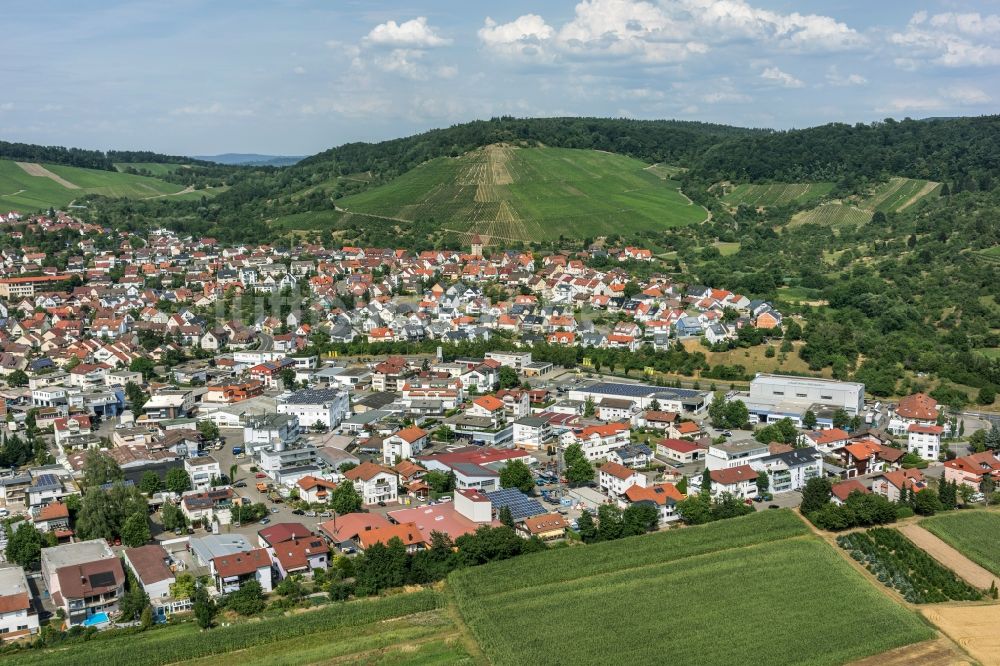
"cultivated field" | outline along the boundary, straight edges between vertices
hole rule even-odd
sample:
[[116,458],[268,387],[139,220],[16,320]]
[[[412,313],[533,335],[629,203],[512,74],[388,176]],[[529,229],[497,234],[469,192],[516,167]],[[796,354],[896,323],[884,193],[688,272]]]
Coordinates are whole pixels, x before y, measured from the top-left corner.
[[798,213],[793,217],[792,225],[815,224],[827,226],[860,225],[869,222],[876,211],[886,213],[902,211],[939,189],[941,183],[916,179],[894,177],[881,184],[864,197],[852,197],[847,200],[824,203],[812,209]]
[[163,627],[138,636],[107,637],[61,648],[24,652],[0,661],[17,665],[74,666],[81,664],[129,664],[133,666],[176,664],[292,665],[335,661],[391,664],[468,663],[472,662],[460,639],[459,630],[443,608],[444,600],[440,592],[426,590],[379,599],[339,603],[298,614],[246,621],[201,632],[192,622]]
[[455,573],[450,577],[461,613],[492,664],[605,664],[609,655],[621,663],[660,663],[668,654],[670,663],[839,664],[933,637],[933,632],[919,618],[880,593],[825,542],[807,534],[803,523],[788,511],[770,511],[715,524],[579,548],[543,553]]
[[932,517],[921,521],[920,526],[938,537],[977,564],[1000,577],[1000,513],[982,510],[973,511],[953,512]]
[[756,207],[780,206],[795,203],[807,203],[818,199],[829,194],[833,187],[833,182],[823,182],[819,183],[786,183],[742,184],[735,186],[722,197],[722,201],[732,206],[745,205]]
[[150,177],[138,176],[116,172],[47,164],[43,165],[28,163],[23,167],[14,161],[0,160],[0,211],[16,210],[27,212],[46,209],[50,207],[62,207],[89,194],[94,194],[112,197],[148,198],[181,192],[182,186]]
[[582,238],[647,229],[656,230],[704,221],[708,213],[682,195],[676,182],[664,179],[641,162],[624,156],[595,151],[549,148],[517,148],[494,144],[455,158],[435,158],[387,184],[340,200],[337,205],[346,210],[403,221],[434,220],[443,231],[465,238],[478,233],[488,242],[556,240],[560,235]]
[[967,605],[957,606],[939,605],[922,609],[921,613],[954,641],[967,651],[983,666],[1000,666],[1000,631],[996,631],[1000,623],[1000,605]]

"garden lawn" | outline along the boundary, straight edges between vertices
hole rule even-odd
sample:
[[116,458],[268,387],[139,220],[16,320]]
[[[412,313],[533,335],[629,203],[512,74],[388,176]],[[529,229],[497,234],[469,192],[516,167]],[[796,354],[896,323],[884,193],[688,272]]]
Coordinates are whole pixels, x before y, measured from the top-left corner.
[[[240,622],[202,632],[192,622],[158,628],[141,634],[121,635],[102,635],[89,641],[49,649],[19,652],[0,660],[0,664],[60,666],[128,664],[132,666],[155,666],[178,663],[191,663],[201,659],[202,663],[289,664],[324,662],[329,659],[389,650],[394,646],[404,649],[421,644],[431,653],[459,658],[465,652],[450,637],[457,632],[440,611],[444,603],[442,594],[429,590],[374,599],[331,604],[322,608],[289,615]],[[415,660],[408,663],[433,663],[433,658],[423,662]],[[412,618],[402,622],[397,618]]]
[[921,521],[920,526],[934,534],[973,561],[994,574],[1000,576],[1000,513],[980,510],[953,512],[932,517]]
[[700,527],[524,557],[451,575],[460,611],[493,664],[607,664],[610,656],[618,663],[658,663],[668,656],[672,664],[839,664],[933,637],[934,632],[917,616],[880,593],[825,542],[777,522],[796,518],[789,512],[773,511]]

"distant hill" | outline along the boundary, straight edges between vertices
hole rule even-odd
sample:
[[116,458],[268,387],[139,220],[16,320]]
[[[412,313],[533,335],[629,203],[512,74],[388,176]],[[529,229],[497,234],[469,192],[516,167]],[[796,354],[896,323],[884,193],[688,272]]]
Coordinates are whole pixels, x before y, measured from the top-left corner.
[[195,159],[227,165],[252,166],[273,166],[280,167],[293,165],[305,158],[301,156],[281,156],[258,154],[226,153],[225,154],[202,156],[196,156]]

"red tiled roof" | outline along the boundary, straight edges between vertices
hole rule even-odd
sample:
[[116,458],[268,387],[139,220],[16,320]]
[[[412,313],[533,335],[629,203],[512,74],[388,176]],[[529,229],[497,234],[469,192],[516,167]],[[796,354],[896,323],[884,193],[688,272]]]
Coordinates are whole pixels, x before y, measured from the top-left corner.
[[674,484],[670,483],[662,483],[647,487],[642,487],[638,485],[634,485],[627,489],[625,495],[631,502],[646,501],[651,501],[659,505],[665,505],[669,499],[678,502],[683,500],[685,496],[677,490]]
[[625,481],[635,473],[633,470],[618,463],[612,462],[606,462],[600,467],[600,471]]
[[917,393],[901,399],[897,405],[896,410],[896,414],[904,418],[920,420],[935,420],[937,417],[937,401],[928,395],[923,393]]
[[212,560],[215,570],[220,577],[225,578],[247,575],[256,572],[259,568],[270,567],[271,561],[267,551],[261,547],[250,551],[216,557]]
[[758,473],[753,468],[748,465],[741,465],[736,467],[711,471],[711,478],[713,482],[722,485],[732,485],[737,483],[757,479]]
[[851,492],[857,491],[868,495],[871,491],[856,479],[850,479],[833,485],[831,489],[834,496],[838,497],[841,501],[845,501]]

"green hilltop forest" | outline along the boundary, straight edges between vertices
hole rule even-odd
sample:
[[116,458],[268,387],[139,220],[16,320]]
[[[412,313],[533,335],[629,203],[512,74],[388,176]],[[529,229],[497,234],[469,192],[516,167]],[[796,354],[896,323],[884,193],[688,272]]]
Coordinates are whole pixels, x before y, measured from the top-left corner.
[[[80,214],[91,220],[121,228],[142,230],[152,223],[225,241],[295,243],[305,240],[425,249],[465,247],[470,232],[496,236],[495,246],[548,252],[581,249],[602,235],[608,243],[636,243],[652,249],[663,261],[653,268],[682,280],[714,285],[776,302],[783,313],[802,316],[806,325],[790,327],[781,354],[797,354],[813,372],[864,381],[872,394],[889,396],[926,388],[947,405],[990,404],[1000,386],[1000,309],[997,299],[1000,253],[1000,117],[886,121],[865,125],[834,124],[789,131],[754,130],[688,122],[574,118],[538,119],[494,118],[384,142],[346,144],[284,168],[189,164],[160,176],[166,182],[211,189],[180,197],[98,199]],[[736,355],[730,376],[745,374]],[[683,196],[698,205],[680,207]]]

